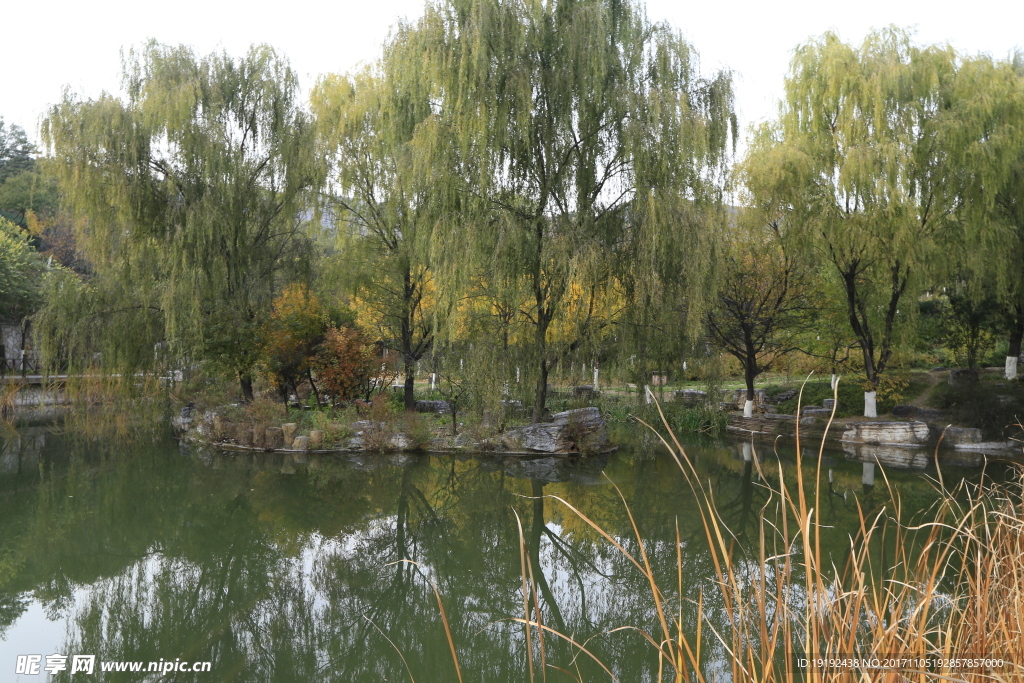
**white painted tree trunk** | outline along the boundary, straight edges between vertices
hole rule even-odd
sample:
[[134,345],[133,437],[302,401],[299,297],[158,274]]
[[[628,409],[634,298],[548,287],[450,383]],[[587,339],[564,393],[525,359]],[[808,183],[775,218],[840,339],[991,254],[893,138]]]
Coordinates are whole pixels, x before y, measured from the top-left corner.
[[866,391],[864,394],[864,416],[867,417],[873,418],[877,417],[876,392],[872,391]]
[[651,392],[650,385],[645,385],[645,396],[647,405],[653,403],[653,393]]
[[753,458],[753,453],[752,444],[748,442],[742,443],[742,457],[745,462],[751,462]]
[[863,463],[862,470],[862,484],[866,486],[874,486],[875,482],[875,463]]
[[744,417],[752,417],[753,413],[753,409],[754,403],[752,400],[746,400],[744,404],[744,409],[743,413]]
[[520,383],[520,369],[518,366],[516,369],[516,383]]
[[595,391],[599,391],[599,369],[595,364],[593,371],[593,387]]
[[830,389],[834,391],[837,383],[838,377],[836,374],[832,374],[831,377],[830,385]]
[[1005,378],[1010,381],[1017,379],[1017,373],[1018,357],[1014,356],[1007,356],[1005,359]]

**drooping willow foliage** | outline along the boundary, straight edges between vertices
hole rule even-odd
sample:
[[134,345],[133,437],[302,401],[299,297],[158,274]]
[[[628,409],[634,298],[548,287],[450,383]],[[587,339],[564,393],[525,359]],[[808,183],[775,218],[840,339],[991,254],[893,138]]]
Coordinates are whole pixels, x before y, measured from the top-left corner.
[[916,47],[907,32],[892,28],[870,34],[860,47],[847,45],[831,32],[798,48],[793,60],[779,119],[760,128],[753,137],[743,177],[754,204],[769,215],[783,214],[789,239],[833,271],[839,286],[833,295],[844,304],[849,328],[860,350],[869,387],[873,389],[895,353],[898,327],[912,315],[917,295],[966,265],[964,246],[987,259],[994,254],[982,244],[1005,244],[1005,231],[993,230],[994,188],[1004,184],[1010,161],[1021,152],[1020,114],[1011,114],[1024,91],[1009,65],[983,57],[964,59],[947,46]]
[[[587,0],[544,3],[454,0],[430,6],[405,47],[404,60],[427,63],[437,123],[431,127],[449,143],[433,147],[443,160],[435,185],[452,208],[435,228],[434,262],[440,278],[460,286],[445,287],[444,297],[471,291],[483,298],[498,324],[512,327],[532,362],[535,383],[534,420],[543,414],[549,371],[569,354],[609,332],[626,307],[645,295],[662,303],[678,294],[681,274],[692,284],[713,261],[698,233],[711,231],[735,126],[729,73],[700,78],[692,48],[670,27],[648,23],[638,4],[613,0]],[[690,294],[697,307],[703,290],[695,287]]]
[[73,364],[148,370],[161,361],[176,366],[206,358],[239,375],[244,393],[251,396],[251,373],[256,360],[256,330],[269,311],[274,294],[284,282],[302,275],[311,247],[301,227],[307,192],[316,186],[321,173],[313,160],[310,120],[297,99],[298,81],[284,60],[267,47],[254,47],[240,60],[219,53],[200,58],[190,48],[150,44],[127,55],[124,72],[124,96],[82,101],[69,93],[50,112],[43,126],[44,140],[55,157],[67,201],[80,220],[79,241],[97,275],[82,286],[91,296],[67,297],[42,311],[40,321],[52,356],[64,356]]
[[431,85],[420,63],[395,58],[414,30],[403,25],[378,63],[350,76],[329,76],[321,80],[310,97],[325,167],[329,169],[327,190],[324,194],[326,213],[339,221],[337,243],[341,256],[336,264],[342,275],[337,282],[357,294],[357,306],[376,334],[400,352],[405,377],[404,402],[408,409],[414,408],[414,384],[418,362],[433,348],[436,333],[448,318],[438,300],[431,252],[435,225],[441,214],[434,183],[443,169],[430,164],[434,156],[426,146],[437,143],[431,99]]
[[[994,301],[1009,323],[1011,352],[1024,336],[1024,221],[1020,201],[1024,163],[1024,67],[1017,61],[961,56],[948,47],[919,47],[900,29],[880,30],[855,47],[828,33],[796,49],[778,119],[756,129],[738,173],[731,168],[737,132],[730,73],[700,74],[695,50],[670,26],[648,22],[640,3],[627,0],[437,0],[418,21],[399,24],[376,61],[348,75],[323,77],[312,91],[309,109],[299,100],[296,76],[270,48],[256,46],[241,60],[152,43],[126,56],[123,94],[84,101],[69,93],[51,111],[43,127],[90,271],[83,277],[61,271],[46,281],[45,305],[33,322],[46,357],[63,367],[132,372],[189,368],[204,360],[237,376],[246,397],[261,355],[260,337],[275,297],[293,282],[352,307],[365,334],[402,357],[406,406],[413,407],[415,379],[434,367],[488,397],[495,411],[517,397],[541,420],[551,379],[587,380],[597,361],[638,384],[692,355],[711,357],[742,342],[742,316],[731,316],[718,289],[724,282],[746,302],[781,274],[768,254],[783,253],[799,267],[801,293],[816,313],[766,325],[760,363],[748,364],[747,377],[797,346],[836,367],[842,353],[859,352],[870,390],[894,363],[920,294],[949,286],[973,301]],[[747,235],[772,235],[763,255],[735,258]]]

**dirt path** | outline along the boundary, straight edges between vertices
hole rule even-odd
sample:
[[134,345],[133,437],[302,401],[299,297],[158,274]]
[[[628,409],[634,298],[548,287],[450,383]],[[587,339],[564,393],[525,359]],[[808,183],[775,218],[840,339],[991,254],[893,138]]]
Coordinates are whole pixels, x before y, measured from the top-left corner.
[[941,371],[929,371],[924,374],[930,384],[926,389],[909,403],[909,405],[921,408],[928,407],[927,403],[936,386],[943,380],[945,372]]

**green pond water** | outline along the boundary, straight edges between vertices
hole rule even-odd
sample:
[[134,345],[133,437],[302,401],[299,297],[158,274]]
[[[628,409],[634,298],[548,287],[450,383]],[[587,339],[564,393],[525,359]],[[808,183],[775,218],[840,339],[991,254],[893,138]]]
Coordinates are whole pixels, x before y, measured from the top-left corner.
[[[693,492],[669,455],[649,437],[635,437],[612,455],[580,459],[473,457],[445,455],[322,455],[299,459],[281,454],[238,455],[178,445],[170,436],[126,445],[106,445],[36,426],[0,435],[0,681],[42,681],[49,675],[17,673],[18,656],[64,654],[69,666],[52,680],[283,681],[455,681],[456,672],[431,582],[442,596],[464,681],[528,681],[527,650],[522,626],[523,602],[518,516],[538,581],[543,621],[589,647],[621,681],[654,681],[658,658],[636,630],[610,631],[628,625],[653,632],[657,624],[649,586],[630,562],[552,495],[568,501],[634,553],[639,549],[614,481],[631,508],[662,587],[673,602],[678,598],[676,527],[682,540],[683,598],[713,595],[714,574]],[[742,443],[692,441],[686,448],[715,497],[723,520],[742,543],[757,538],[758,515],[769,495]],[[856,500],[872,511],[890,502],[879,469],[833,453],[824,460],[821,520],[828,526],[824,549],[840,564],[857,525]],[[544,641],[548,680],[610,680],[600,668],[566,644],[550,637]],[[908,511],[923,510],[936,498],[926,473],[886,470]],[[205,673],[101,673],[101,661],[210,661]],[[783,451],[761,463],[770,482],[781,464],[791,474],[795,468],[791,452]],[[95,674],[69,673],[73,655],[96,655]],[[721,648],[705,640],[707,668],[724,670]],[[694,633],[693,608],[684,600],[683,620]],[[711,622],[722,618],[721,605],[706,603]],[[737,559],[738,570],[754,571],[755,561]],[[965,472],[949,470],[946,481]]]

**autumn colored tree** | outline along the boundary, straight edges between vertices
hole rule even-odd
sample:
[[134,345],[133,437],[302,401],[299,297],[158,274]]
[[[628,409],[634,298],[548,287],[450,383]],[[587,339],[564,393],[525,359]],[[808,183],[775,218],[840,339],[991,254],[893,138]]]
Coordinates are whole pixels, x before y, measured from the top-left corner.
[[288,286],[274,302],[272,312],[262,331],[263,340],[261,365],[264,373],[277,383],[282,396],[287,401],[288,388],[297,394],[299,384],[307,380],[319,405],[319,394],[312,374],[314,358],[328,330],[328,317],[318,298],[304,285],[293,284]]
[[345,326],[332,327],[326,331],[324,340],[318,348],[313,364],[322,386],[335,403],[352,401],[358,398],[369,400],[374,393],[391,384],[399,374],[399,354],[379,349],[378,345],[371,343],[358,328]]

